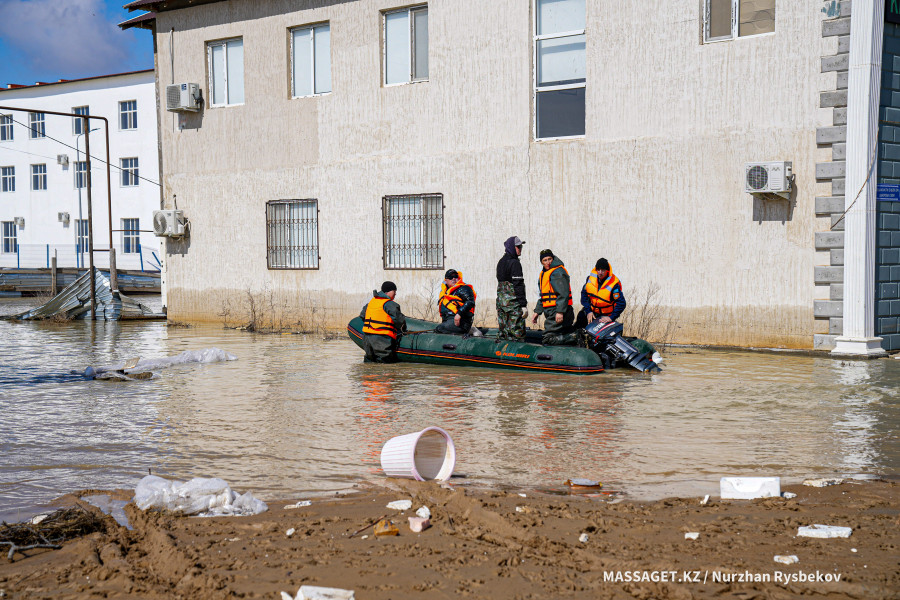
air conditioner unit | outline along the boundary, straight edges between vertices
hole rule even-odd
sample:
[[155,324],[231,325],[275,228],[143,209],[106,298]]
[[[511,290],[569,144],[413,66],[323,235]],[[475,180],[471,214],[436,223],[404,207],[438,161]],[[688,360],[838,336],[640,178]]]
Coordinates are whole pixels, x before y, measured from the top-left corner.
[[14,221],[16,225],[20,228],[24,228],[25,221],[24,217],[14,217]]
[[198,111],[202,100],[200,93],[199,85],[195,83],[180,83],[166,86],[166,107],[168,111],[176,112],[185,111]]
[[69,164],[69,158],[67,154],[58,154],[57,157],[57,163],[60,165],[64,166],[68,166]]
[[186,223],[182,210],[157,210],[153,212],[153,226],[155,235],[162,237],[177,237],[185,235],[186,231]]
[[786,161],[767,162],[745,163],[745,170],[744,191],[753,194],[775,194],[785,197],[789,196],[792,186],[793,179],[792,168],[792,162]]
[[67,212],[58,212],[58,221],[64,223],[64,224],[68,224],[70,220],[70,214]]

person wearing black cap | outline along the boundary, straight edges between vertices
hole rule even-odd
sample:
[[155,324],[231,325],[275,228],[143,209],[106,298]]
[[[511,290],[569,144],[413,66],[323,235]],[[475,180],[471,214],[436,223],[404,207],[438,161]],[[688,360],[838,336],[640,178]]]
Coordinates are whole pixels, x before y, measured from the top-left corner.
[[600,258],[586,280],[581,293],[581,303],[583,307],[578,316],[576,327],[584,327],[595,319],[608,323],[616,320],[626,308],[626,302],[620,280],[612,273],[610,265],[606,258]]
[[535,308],[535,312],[532,322],[536,325],[539,315],[544,314],[544,334],[541,342],[546,345],[569,345],[577,343],[579,335],[573,330],[574,316],[573,306],[569,275],[562,261],[554,255],[550,249],[544,249],[540,254],[541,261],[543,268],[539,278],[540,297]]
[[498,284],[496,306],[497,310],[499,331],[497,341],[509,340],[524,341],[526,328],[525,320],[528,314],[526,291],[520,257],[524,241],[517,236],[512,236],[504,242],[505,252],[497,264],[496,272]]
[[461,273],[453,269],[448,269],[445,274],[438,305],[442,323],[435,328],[436,333],[467,334],[472,327],[475,309],[476,295],[471,285],[463,282]]
[[396,351],[403,333],[406,329],[406,319],[402,312],[400,307],[394,300],[398,288],[392,281],[385,281],[381,286],[380,291],[373,289],[373,297],[362,309],[360,316],[363,320],[363,338],[365,354],[365,362],[389,363],[396,362]]

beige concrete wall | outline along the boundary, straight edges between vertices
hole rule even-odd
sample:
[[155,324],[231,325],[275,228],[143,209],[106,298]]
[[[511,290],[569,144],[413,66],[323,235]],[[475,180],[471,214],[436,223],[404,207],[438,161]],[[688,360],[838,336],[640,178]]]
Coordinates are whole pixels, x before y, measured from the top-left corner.
[[[608,257],[632,302],[652,285],[672,322],[672,342],[810,348],[814,331],[813,233],[826,227],[814,219],[813,198],[828,191],[815,181],[815,127],[827,122],[817,98],[829,75],[819,75],[819,59],[831,41],[821,39],[821,12],[810,3],[779,2],[775,34],[701,45],[700,0],[629,2],[602,0],[587,3],[587,120],[584,140],[532,142],[532,16],[527,0],[435,0],[429,3],[430,81],[386,88],[381,85],[381,11],[403,5],[385,0],[330,1],[232,0],[157,15],[160,84],[170,83],[170,36],[174,35],[175,82],[198,82],[209,97],[205,45],[210,40],[241,36],[244,43],[245,105],[208,109],[183,121],[160,111],[166,203],[171,206],[173,193],[192,224],[190,241],[168,243],[168,307],[172,320],[219,320],[223,305],[265,290],[283,306],[307,304],[319,310],[310,318],[338,326],[357,313],[369,290],[389,278],[400,286],[400,304],[410,308],[441,284],[442,270],[386,271],[382,268],[381,197],[390,194],[442,192],[445,205],[445,267],[460,268],[479,293],[479,314],[490,321],[496,282],[494,272],[506,236],[517,235],[527,240],[523,259],[530,300],[536,300],[539,250],[551,246],[569,268],[577,296],[584,278],[599,256]],[[265,201],[290,198],[318,198],[321,266],[317,271],[269,271],[266,266]],[[289,99],[289,27],[328,20],[331,25],[332,93],[315,98]],[[793,160],[797,189],[793,203],[755,200],[741,191],[745,161]]]

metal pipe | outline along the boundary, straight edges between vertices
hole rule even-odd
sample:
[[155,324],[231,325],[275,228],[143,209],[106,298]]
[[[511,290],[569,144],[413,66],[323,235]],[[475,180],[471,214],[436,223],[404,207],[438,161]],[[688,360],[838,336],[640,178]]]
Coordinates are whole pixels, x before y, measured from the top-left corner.
[[91,320],[96,320],[96,303],[95,276],[93,252],[92,211],[91,172],[90,137],[90,129],[86,128],[85,132],[86,150],[86,177],[87,199],[88,223],[88,238],[89,260],[91,312]]

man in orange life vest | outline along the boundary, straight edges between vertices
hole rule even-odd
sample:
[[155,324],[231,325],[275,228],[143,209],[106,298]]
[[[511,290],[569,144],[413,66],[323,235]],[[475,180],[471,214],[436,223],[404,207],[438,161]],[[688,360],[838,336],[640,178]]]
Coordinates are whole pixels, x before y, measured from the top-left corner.
[[402,313],[400,307],[394,300],[397,288],[393,282],[385,281],[381,287],[381,291],[373,290],[373,297],[362,309],[360,316],[363,320],[363,336],[365,355],[365,362],[372,362],[385,363],[396,362],[396,350],[399,345],[402,332],[406,331],[406,318]]
[[607,258],[600,258],[587,278],[581,293],[581,302],[583,309],[578,316],[576,327],[582,328],[597,319],[604,323],[608,323],[617,319],[626,307],[626,302],[620,281],[612,272]]
[[546,345],[563,345],[576,344],[579,335],[573,330],[574,314],[569,275],[562,261],[556,257],[551,250],[546,249],[540,252],[541,261],[543,268],[539,278],[540,297],[536,306],[532,323],[536,325],[539,315],[544,314],[544,334],[541,342]]
[[471,285],[463,282],[461,273],[453,269],[448,269],[445,274],[438,303],[442,323],[435,328],[435,332],[454,334],[467,334],[472,327],[475,309],[476,295]]

